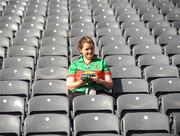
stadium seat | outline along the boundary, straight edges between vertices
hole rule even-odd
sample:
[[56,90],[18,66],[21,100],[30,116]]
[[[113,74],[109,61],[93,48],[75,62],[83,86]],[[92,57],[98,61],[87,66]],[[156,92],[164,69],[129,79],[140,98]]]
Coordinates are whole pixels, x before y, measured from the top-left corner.
[[72,102],[72,106],[73,118],[78,115],[80,114],[89,113],[112,113],[113,115],[114,111],[114,101],[113,97],[106,95],[81,95],[83,96],[78,96],[74,98]]
[[73,120],[73,124],[74,136],[82,135],[87,134],[91,134],[95,133],[102,134],[119,134],[119,122],[117,116],[114,115],[109,113],[86,113],[84,114],[80,114],[76,116]]
[[178,111],[177,113],[173,113],[171,117],[172,117],[172,121],[171,124],[172,122],[172,127],[171,127],[173,134],[179,135],[180,131],[180,127],[179,129],[180,125],[180,119],[179,121],[180,117],[180,113]]
[[150,86],[152,94],[158,97],[165,94],[172,93],[179,93],[180,85],[179,87],[179,82],[180,82],[179,78],[172,78],[166,77],[168,78],[162,78],[156,79],[152,81],[151,80]]
[[40,95],[42,96],[38,96],[32,97],[30,98],[28,104],[28,115],[38,114],[49,113],[64,114],[68,116],[69,114],[69,102],[68,98],[64,96],[52,95]]
[[52,134],[65,135],[69,136],[70,134],[70,123],[69,119],[67,115],[59,114],[33,114],[35,115],[30,115],[25,118],[24,125],[24,134],[25,136],[37,134],[45,135],[48,134]]
[[34,81],[32,85],[32,96],[45,95],[59,95],[68,96],[68,91],[66,87],[66,84],[64,80],[37,80],[39,81]]
[[[153,112],[141,112],[143,113],[137,112],[139,113],[128,113],[122,118],[121,122],[122,130],[122,134],[125,136],[134,134],[143,133],[151,133],[155,132],[164,133],[169,133],[170,131],[168,115],[167,117],[165,114]],[[137,123],[138,122],[140,123]]]
[[155,96],[147,94],[123,94],[125,95],[121,95],[117,98],[116,102],[117,108],[117,115],[121,120],[125,115],[125,114],[129,113],[146,112],[158,112],[158,100]]

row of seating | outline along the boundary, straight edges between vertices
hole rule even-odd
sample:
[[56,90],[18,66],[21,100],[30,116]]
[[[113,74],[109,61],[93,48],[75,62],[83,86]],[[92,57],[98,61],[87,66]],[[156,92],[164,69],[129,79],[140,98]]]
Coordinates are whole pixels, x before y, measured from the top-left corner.
[[[63,96],[52,95],[44,96],[38,96],[30,98],[28,102],[28,108],[24,101],[24,99],[19,97],[13,96],[0,96],[1,106],[3,110],[0,110],[1,115],[0,116],[1,120],[1,124],[0,133],[7,133],[6,127],[8,128],[8,132],[14,134],[18,135],[24,131],[24,135],[39,134],[46,134],[50,133],[70,135],[72,131],[75,135],[73,136],[92,133],[121,134],[125,136],[132,134],[155,132],[164,133],[173,133],[179,135],[180,132],[179,127],[179,103],[179,94],[170,94],[164,95],[161,99],[161,106],[158,106],[158,99],[154,96],[147,94],[129,94],[125,95],[119,96],[116,102],[117,110],[114,109],[114,101],[113,97],[104,95],[88,96],[79,96],[74,99],[72,105],[72,116],[69,110],[69,101],[67,97]],[[25,108],[27,108],[27,113],[25,112]],[[69,123],[73,120],[73,124]],[[73,127],[73,131],[69,130]],[[25,113],[27,115],[25,118]],[[68,117],[73,116],[70,118]]]

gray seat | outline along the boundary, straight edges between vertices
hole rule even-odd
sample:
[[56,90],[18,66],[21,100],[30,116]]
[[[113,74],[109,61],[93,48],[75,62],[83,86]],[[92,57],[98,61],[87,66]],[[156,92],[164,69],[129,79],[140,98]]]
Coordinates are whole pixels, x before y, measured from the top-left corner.
[[24,123],[24,135],[26,136],[36,134],[43,134],[41,135],[50,134],[66,135],[69,136],[70,134],[70,121],[67,115],[59,114],[35,114],[26,117]]
[[[64,114],[68,116],[69,114],[69,102],[68,98],[64,96],[50,95],[40,95],[42,96],[38,96],[32,97],[30,98],[28,104],[28,115],[38,114],[49,113]],[[45,105],[47,106],[44,106]]]
[[117,108],[117,115],[121,120],[125,115],[125,114],[129,113],[146,112],[158,112],[158,100],[155,96],[147,94],[124,94],[126,95],[121,95],[117,98],[116,102]]
[[113,115],[115,114],[105,113],[86,113],[84,114],[80,114],[75,117],[73,121],[74,135],[75,136],[81,135],[84,134],[90,134],[97,133],[101,134],[102,133],[115,134],[119,134],[119,122],[117,116]]
[[179,85],[180,81],[179,78],[173,78],[165,77],[167,78],[162,78],[156,79],[150,82],[150,89],[152,94],[158,97],[166,94],[173,93],[179,93],[180,86]]
[[[45,95],[59,95],[68,96],[68,91],[66,87],[66,82],[63,80],[39,80],[34,82],[33,81],[32,88],[32,96]],[[52,91],[49,91],[50,90]]]
[[89,95],[81,95],[83,96],[78,96],[73,99],[72,104],[73,118],[78,115],[80,114],[89,113],[112,113],[113,115],[114,111],[114,101],[113,97],[106,95],[93,95],[95,96]]

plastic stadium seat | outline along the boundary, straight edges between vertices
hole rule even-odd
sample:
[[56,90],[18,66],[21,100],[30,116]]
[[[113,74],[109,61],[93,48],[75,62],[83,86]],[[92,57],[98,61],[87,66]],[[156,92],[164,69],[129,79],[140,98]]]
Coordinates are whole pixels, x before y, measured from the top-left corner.
[[129,46],[125,45],[118,45],[110,44],[106,46],[104,46],[102,47],[101,52],[101,57],[104,58],[107,56],[116,55],[130,55],[130,50]]
[[44,24],[45,22],[45,18],[43,16],[39,15],[34,15],[32,16],[24,16],[23,19],[24,24],[25,23],[29,22],[28,23],[32,21],[32,22],[36,22]]
[[176,28],[179,34],[180,32],[180,21],[176,21],[172,22],[172,27]]
[[43,37],[41,43],[42,46],[51,46],[51,47],[55,45],[62,46],[63,46],[67,47],[68,45],[67,38],[65,37],[60,36],[62,37],[59,36],[49,36],[47,37]]
[[118,29],[119,27],[119,23],[116,21],[107,21],[109,20],[105,21],[107,20],[103,21],[96,23],[96,24],[95,28],[98,29],[106,27],[113,28],[113,27]]
[[150,0],[150,1],[153,5],[160,2],[169,2],[169,0]]
[[150,30],[147,28],[143,26],[138,27],[136,26],[133,26],[129,27],[125,29],[124,28],[123,35],[126,39],[127,39],[132,36],[134,35],[145,36],[147,35],[148,37],[150,34]]
[[58,28],[62,29],[61,28],[68,30],[69,30],[69,24],[68,24],[65,22],[49,22],[51,23],[46,23],[46,27],[47,29],[49,28],[60,29]]
[[132,26],[137,27],[139,27],[144,26],[145,28],[145,24],[142,22],[138,20],[139,21],[133,21],[123,22],[121,25],[122,32],[124,32],[125,29],[129,27],[134,27]]
[[23,36],[26,37],[34,37],[40,39],[42,35],[41,36],[41,31],[39,29],[33,28],[24,28],[26,29],[21,29],[16,32],[16,36],[19,37]]
[[111,45],[122,45],[120,44],[125,45],[126,43],[125,39],[121,36],[114,34],[110,35],[106,35],[102,37],[101,36],[98,40],[98,43],[97,43],[100,48],[101,48],[106,45],[108,46]]
[[51,66],[54,67],[63,67],[68,68],[68,58],[63,56],[42,56],[44,57],[39,57],[37,60],[37,67],[40,68]]
[[[0,42],[0,47],[6,49],[8,49],[11,44],[10,45],[10,40],[8,38],[4,37],[0,37],[1,43]],[[3,50],[4,49],[2,49],[2,50]]]
[[135,21],[140,21],[140,19],[138,15],[134,13],[124,13],[122,14],[117,17],[117,21],[121,24],[124,22]]
[[146,35],[147,36],[143,35],[134,35],[130,37],[129,38],[127,42],[128,44],[131,48],[136,45],[143,44],[149,45],[150,44],[155,44],[155,38],[153,36],[149,35],[150,36]]
[[13,38],[13,33],[10,29],[6,28],[7,29],[0,29],[0,37],[5,37],[9,39],[11,43]]
[[20,25],[22,21],[20,17],[15,15],[11,15],[9,16],[0,16],[0,22],[13,22],[19,25]]
[[48,66],[50,67],[37,68],[35,72],[35,80],[48,80],[46,79],[53,80],[61,80],[61,79],[65,80],[67,75],[66,76],[67,72],[67,68],[61,67],[52,67]]
[[[121,123],[122,128],[122,132],[124,136],[129,135],[141,133],[145,133],[149,132],[151,133],[155,132],[164,133],[169,133],[170,131],[168,115],[167,117],[165,114],[153,112],[144,112],[140,113],[140,112],[138,113],[128,113],[122,118]],[[138,122],[140,123],[137,123]]]
[[145,54],[147,55],[142,55],[137,58],[137,65],[142,69],[148,66],[153,65],[169,65],[169,57],[167,55],[157,54],[159,55],[153,54]]
[[170,13],[166,15],[166,17],[167,21],[171,22],[178,21],[180,20],[179,15],[180,17],[180,13]]
[[152,29],[152,34],[155,38],[161,35],[177,35],[177,30],[175,28],[167,26],[158,26]]
[[6,69],[1,69],[0,72],[0,80],[2,81],[11,80],[15,80],[26,81],[30,83],[31,83],[32,79],[32,74],[30,69],[28,68],[4,68]]
[[177,44],[172,45],[174,44],[169,44],[163,47],[164,51],[164,53],[168,55],[168,56],[177,55],[175,54],[180,54],[180,46]]
[[21,68],[25,67],[23,68],[30,68],[33,72],[34,70],[34,62],[33,58],[29,57],[6,57],[3,61],[3,67],[6,68],[19,68],[17,67]]
[[73,121],[74,126],[73,127],[74,132],[74,136],[76,136],[80,135],[97,133],[100,134],[119,134],[119,122],[117,116],[114,115],[109,113],[84,113],[86,114],[81,114],[76,116]]
[[138,58],[140,55],[151,54],[162,54],[162,49],[160,45],[156,44],[148,44],[150,45],[146,44],[148,45],[144,44],[140,44],[142,45],[137,45],[132,48],[132,54],[136,57],[134,58]]
[[120,119],[124,117],[125,115],[125,114],[129,113],[146,112],[158,112],[158,100],[155,96],[147,94],[124,94],[126,95],[122,95],[118,97],[116,101],[117,103],[117,115]]
[[135,14],[136,13],[136,9],[131,7],[128,8],[124,7],[125,8],[121,8],[115,9],[114,13],[115,11],[115,15],[116,17],[124,13],[130,13]]
[[154,79],[159,78],[175,78],[179,77],[178,68],[174,66],[168,65],[150,65],[152,66],[148,66],[144,68],[144,72],[143,74],[145,79],[149,82]]
[[138,13],[140,16],[140,17],[145,14],[149,12],[154,13],[158,13],[159,12],[157,8],[153,7],[143,7],[139,9]]
[[94,37],[95,33],[94,35],[94,29],[86,29],[89,27],[82,27],[84,28],[79,27],[81,28],[75,27],[77,28],[72,28],[70,31],[70,36],[73,37],[83,36],[88,35]]
[[105,8],[107,7],[104,8],[102,7],[98,7],[94,9],[92,14],[93,16],[102,15],[100,14],[105,15],[103,14],[110,15],[114,15],[113,9],[112,9],[109,7]]
[[18,97],[28,98],[29,94],[29,87],[28,83],[24,81],[14,80],[15,81],[10,80],[8,81],[0,81],[0,88],[1,88],[0,92],[0,96],[20,96]]
[[148,94],[149,92],[148,83],[143,79],[113,79],[113,87],[112,89],[113,95],[116,99],[119,95],[124,94],[137,94],[141,93],[142,94]]
[[141,17],[144,23],[146,23],[150,21],[159,21],[164,19],[162,14],[156,13],[152,13],[148,12],[143,15],[141,16],[143,17]]
[[0,126],[1,126],[0,130],[0,134],[3,135],[12,135],[19,136],[20,134],[21,128],[20,121],[19,117],[12,115],[0,115],[0,121],[1,119]]
[[69,22],[68,17],[68,16],[61,14],[63,15],[59,14],[61,15],[56,15],[48,16],[46,19],[48,20],[45,22],[49,23],[53,23],[54,22],[59,23],[63,22],[68,23]]
[[179,84],[180,82],[179,78],[158,78],[160,79],[156,79],[152,81],[151,80],[150,86],[151,90],[150,88],[152,94],[158,97],[162,95],[163,95],[171,93],[179,93],[180,88]]
[[178,45],[180,40],[180,36],[178,35],[160,35],[157,39],[157,43],[161,45],[162,46],[169,44],[177,44]]
[[68,50],[66,46],[53,45],[51,46],[44,46],[39,49],[39,55],[42,56],[66,56],[64,57],[68,56]]
[[174,54],[171,58],[171,64],[177,66],[179,69],[180,65],[180,54],[176,54],[175,56]]
[[1,108],[0,110],[0,114],[5,114],[14,115],[18,116],[22,121],[25,116],[25,106],[26,108],[25,104],[26,105],[24,100],[25,99],[20,97],[14,96],[0,96],[0,104]]
[[147,7],[145,8],[150,8],[154,6],[149,2],[147,1],[134,1],[136,2],[132,2],[133,9],[134,7],[136,10],[140,10],[142,8]]
[[153,21],[149,21],[147,24],[147,27],[151,30],[157,27],[170,27],[170,23],[168,21],[164,20],[151,20]]
[[75,16],[79,14],[80,15],[86,15],[91,16],[91,10],[90,9],[82,8],[76,8],[78,9],[74,8],[70,10],[70,17]]
[[180,13],[180,9],[176,7],[172,6],[164,6],[166,7],[162,7],[160,10],[160,12],[164,15],[166,15],[170,13]]
[[88,15],[79,14],[77,15],[73,15],[71,18],[70,22],[73,23],[77,21],[90,22],[92,22],[92,17]]
[[55,95],[41,95],[43,96],[38,96],[32,97],[29,99],[28,106],[28,115],[39,114],[47,113],[51,113],[62,114],[69,115],[69,101],[67,97]]
[[0,29],[6,29],[6,28],[11,30],[15,33],[19,28],[18,24],[14,22],[1,22],[0,27]]
[[37,23],[31,22],[29,23],[23,23],[21,27],[23,28],[21,29],[27,29],[34,28],[40,30],[40,32],[41,34],[44,29],[44,25],[41,23],[35,22]]
[[13,39],[13,46],[17,46],[15,45],[22,46],[26,46],[24,45],[32,46],[38,48],[39,46],[39,42],[37,38],[35,37],[29,37],[23,34],[18,35],[16,38]]
[[28,16],[39,15],[45,17],[46,17],[46,8],[45,10],[42,8],[37,9],[36,7],[36,9],[32,8],[29,6],[26,10],[26,11],[25,15]]
[[46,37],[50,37],[48,36],[53,37],[51,36],[55,37],[57,36],[60,37],[67,37],[68,35],[68,33],[66,29],[60,28],[62,29],[58,29],[54,28],[56,29],[52,28],[47,28],[49,29],[45,29],[43,32],[43,36]]
[[52,134],[65,135],[69,136],[70,134],[70,122],[68,116],[59,114],[34,114],[36,115],[31,115],[26,117],[24,124],[24,134],[25,136],[37,134],[42,134],[40,135]]
[[101,29],[97,29],[96,32],[96,37],[99,39],[101,37],[109,35],[116,35],[120,37],[122,36],[122,34],[121,29],[113,28],[99,28]]
[[169,116],[169,115],[175,113],[173,112],[178,112],[180,111],[179,104],[178,106],[180,94],[178,93],[172,93],[170,94],[162,95],[161,100],[161,105],[160,103],[161,107],[161,112]]
[[109,55],[105,57],[106,62],[107,62],[109,67],[113,66],[122,65],[130,65],[135,66],[135,58],[133,56],[127,55]]
[[177,135],[179,135],[180,133],[180,119],[179,121],[180,117],[180,113],[178,111],[177,113],[173,113],[171,117],[172,117],[172,127],[171,128],[173,133]]
[[94,29],[94,24],[91,22],[85,22],[81,21],[83,22],[78,21],[76,22],[75,22],[70,25],[71,29],[78,28],[83,28],[81,29],[85,28],[90,29]]
[[110,69],[112,73],[112,78],[121,78],[119,79],[126,78],[134,78],[138,79],[141,78],[141,72],[140,68],[135,66],[121,65],[115,65],[117,66],[110,67]]
[[15,57],[20,56],[18,57],[22,56],[20,57],[24,56],[25,58],[25,56],[34,58],[35,60],[37,56],[36,49],[36,48],[31,46],[27,46],[21,45],[23,46],[13,46],[9,48],[8,53],[9,53],[8,56],[11,57]]
[[72,107],[73,117],[74,117],[80,114],[89,113],[112,113],[113,115],[114,111],[114,101],[113,97],[106,95],[81,95],[83,96],[78,96],[73,99],[72,103]]
[[14,15],[18,16],[22,18],[24,16],[24,12],[20,9],[15,8],[11,9],[8,9],[4,11],[4,16]]
[[172,2],[168,1],[158,1],[156,2],[155,2],[154,6],[158,9],[160,9],[164,7],[170,7],[168,6],[173,7],[174,7],[174,4]]
[[67,6],[63,6],[61,5],[60,7],[60,4],[58,8],[56,4],[56,6],[54,5],[50,5],[49,7],[48,16],[51,16],[61,14],[67,16],[69,15],[67,8]]
[[32,87],[32,96],[45,95],[61,95],[66,96],[68,95],[68,91],[66,87],[66,84],[64,80],[40,80],[33,82]]

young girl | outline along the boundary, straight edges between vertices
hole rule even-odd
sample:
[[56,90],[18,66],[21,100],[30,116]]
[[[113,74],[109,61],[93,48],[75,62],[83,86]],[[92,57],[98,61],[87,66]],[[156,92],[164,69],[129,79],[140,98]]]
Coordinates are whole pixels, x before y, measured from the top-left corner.
[[69,91],[69,98],[72,99],[76,96],[78,95],[89,94],[98,94],[103,93],[108,94],[110,89],[112,88],[113,84],[110,70],[109,69],[108,64],[103,60],[94,55],[95,50],[95,46],[93,41],[90,37],[86,36],[80,39],[77,47],[80,53],[80,55],[79,59],[74,61],[70,66],[68,72],[67,80],[66,84]]

